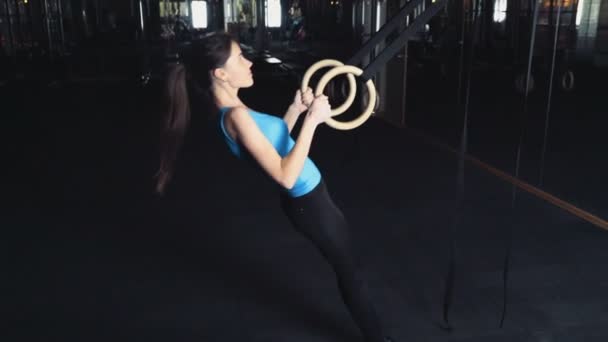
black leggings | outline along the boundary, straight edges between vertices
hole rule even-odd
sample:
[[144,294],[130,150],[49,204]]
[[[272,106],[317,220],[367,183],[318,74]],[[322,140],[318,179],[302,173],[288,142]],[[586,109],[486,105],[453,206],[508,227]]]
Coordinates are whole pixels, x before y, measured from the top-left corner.
[[311,240],[331,265],[336,274],[339,288],[343,299],[355,321],[361,330],[367,342],[382,342],[384,339],[378,317],[368,295],[367,287],[359,271],[359,264],[354,254],[349,234],[349,227],[340,209],[334,204],[327,191],[325,184],[322,180],[311,192],[300,197],[292,198],[284,194],[281,197],[281,207],[297,230]]

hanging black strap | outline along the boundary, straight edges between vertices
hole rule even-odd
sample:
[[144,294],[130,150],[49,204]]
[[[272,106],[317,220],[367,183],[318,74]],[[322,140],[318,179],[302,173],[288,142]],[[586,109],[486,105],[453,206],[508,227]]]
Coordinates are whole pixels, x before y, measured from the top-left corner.
[[[410,37],[423,28],[425,24],[443,8],[448,0],[438,0],[410,22],[406,29],[399,33],[399,36],[395,39],[379,53],[373,61],[363,68],[363,74],[359,77],[365,82],[374,76],[380,68],[385,66],[389,60],[399,53]],[[385,41],[388,36],[398,29],[407,16],[411,14],[414,10],[424,2],[424,0],[412,0],[407,4],[377,32],[345,63],[348,65],[358,65],[362,63],[363,58],[369,56],[371,51],[380,43]]]
[[407,15],[411,14],[412,11],[424,1],[422,0],[413,0],[408,3],[395,15],[388,21],[373,35],[364,44],[346,63],[348,65],[359,65],[366,56],[369,56],[370,52],[380,43],[382,42],[401,25]]
[[550,112],[552,99],[552,95],[554,79],[554,74],[556,58],[557,45],[560,29],[560,24],[562,4],[559,0],[556,0],[558,6],[557,10],[555,27],[551,67],[550,71],[549,82],[548,96],[546,108],[545,119],[545,123],[541,156],[540,168],[539,173],[539,184],[542,188],[544,177],[544,171],[545,157],[547,145],[547,140],[549,123],[550,119]]
[[414,33],[419,32],[428,22],[434,16],[445,6],[447,0],[438,0],[430,6],[421,14],[416,17],[401,34],[382,51],[365,69],[361,77],[364,81],[369,79],[377,73],[378,69],[386,65],[390,59],[400,52],[403,47]]
[[[446,327],[450,328],[449,319],[449,311],[453,302],[455,273],[456,245],[455,241],[457,229],[462,216],[465,187],[465,159],[468,148],[469,105],[471,92],[471,84],[475,43],[475,39],[479,29],[479,18],[480,0],[476,0],[472,11],[472,22],[473,26],[470,32],[468,42],[468,51],[466,71],[466,91],[464,95],[463,120],[459,150],[456,199],[454,209],[454,216],[450,231],[450,247],[449,262],[444,295],[443,316],[443,320]],[[462,22],[461,41],[465,42],[465,26],[464,3],[463,1],[462,16]],[[458,74],[462,75],[462,69],[464,66],[465,45],[461,43],[461,69]],[[463,78],[459,76],[458,99],[463,95],[460,91]]]
[[[530,83],[532,64],[535,42],[535,36],[541,0],[536,0],[532,21],[531,33],[529,50],[523,106],[520,122],[520,134],[516,154],[515,177],[519,178],[523,140],[526,132],[528,103],[528,94],[530,90]],[[512,223],[507,231],[508,235],[505,240],[505,254],[503,270],[503,306],[501,318],[499,326],[503,327],[507,311],[508,289],[508,281],[510,262],[510,258],[512,253],[513,235],[513,231],[518,222],[517,219],[516,203],[517,195],[517,188],[514,184],[512,187],[512,199],[511,203],[512,215]]]

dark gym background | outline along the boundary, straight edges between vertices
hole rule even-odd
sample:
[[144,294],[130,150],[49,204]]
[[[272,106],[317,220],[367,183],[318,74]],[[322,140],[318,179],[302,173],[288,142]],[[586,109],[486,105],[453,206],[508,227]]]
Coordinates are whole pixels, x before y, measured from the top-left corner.
[[[295,233],[279,209],[278,199],[269,180],[233,158],[218,138],[215,123],[196,113],[174,182],[162,199],[153,192],[158,159],[159,109],[163,70],[190,41],[214,30],[225,30],[237,37],[254,64],[255,87],[241,92],[252,108],[282,116],[307,68],[322,58],[349,59],[386,22],[396,15],[406,0],[218,0],[196,1],[142,0],[0,0],[0,99],[3,183],[1,294],[1,341],[362,341],[341,301],[330,269],[307,240]],[[354,239],[380,315],[395,341],[605,341],[608,336],[608,249],[607,152],[608,0],[450,0],[373,76],[380,98],[373,118],[351,132],[320,128],[310,154],[323,173],[331,193],[353,226]],[[401,19],[400,27],[363,61],[368,63],[436,1],[418,0],[414,11]],[[327,90],[337,105],[345,90],[339,78]],[[357,115],[366,100],[361,91],[347,117]]]

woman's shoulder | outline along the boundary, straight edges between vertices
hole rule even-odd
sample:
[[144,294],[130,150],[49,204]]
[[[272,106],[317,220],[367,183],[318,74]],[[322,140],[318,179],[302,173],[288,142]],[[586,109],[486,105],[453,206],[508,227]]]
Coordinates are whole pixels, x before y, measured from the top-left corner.
[[247,120],[252,119],[257,122],[265,122],[270,120],[279,119],[278,117],[258,111],[243,105],[243,106],[226,107],[222,108],[222,113],[226,116],[232,117],[229,120],[242,120],[243,118]]
[[246,116],[250,116],[249,110],[244,106],[234,106],[232,107],[221,107],[220,109],[220,113],[224,116],[230,119],[236,118],[237,120],[239,117]]
[[229,125],[235,125],[239,126],[239,124],[245,124],[255,122],[255,120],[251,112],[247,107],[243,106],[233,106],[235,107],[224,108],[223,114],[225,123]]
[[229,113],[248,111],[248,109],[247,107],[242,105],[237,105],[239,106],[225,106],[219,107],[219,110],[224,113],[228,114]]
[[267,117],[273,117],[273,116],[253,109],[246,106],[234,106],[236,107],[232,107],[225,109],[225,114],[229,114],[235,116],[245,116],[250,117],[255,119]]

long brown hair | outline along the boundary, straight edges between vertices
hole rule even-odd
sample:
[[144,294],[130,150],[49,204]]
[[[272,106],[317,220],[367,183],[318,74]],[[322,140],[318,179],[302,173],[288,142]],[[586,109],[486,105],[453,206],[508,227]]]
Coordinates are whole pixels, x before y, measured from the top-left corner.
[[211,75],[214,69],[222,67],[230,56],[233,38],[225,32],[216,32],[193,42],[188,50],[182,52],[183,58],[179,61],[168,64],[163,91],[163,100],[160,141],[160,166],[157,175],[156,193],[163,194],[174,173],[174,167],[186,133],[190,124],[191,114],[190,92],[203,102],[203,107],[212,112],[218,112],[211,91],[212,82]]

